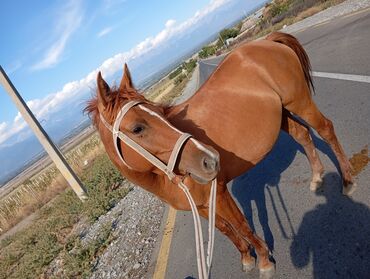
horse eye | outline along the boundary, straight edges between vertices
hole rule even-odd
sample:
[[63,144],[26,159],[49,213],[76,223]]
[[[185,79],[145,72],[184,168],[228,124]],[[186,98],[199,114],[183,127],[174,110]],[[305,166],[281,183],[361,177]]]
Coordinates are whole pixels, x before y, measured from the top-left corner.
[[144,127],[142,126],[135,126],[133,130],[131,131],[135,134],[138,134],[142,132],[144,129]]

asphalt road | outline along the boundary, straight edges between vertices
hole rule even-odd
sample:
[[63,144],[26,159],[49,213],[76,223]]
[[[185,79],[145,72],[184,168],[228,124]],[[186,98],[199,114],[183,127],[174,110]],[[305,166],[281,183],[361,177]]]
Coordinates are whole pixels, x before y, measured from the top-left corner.
[[[277,263],[276,278],[370,278],[370,167],[365,168],[356,179],[358,187],[351,200],[341,195],[341,182],[333,155],[324,141],[314,135],[315,142],[326,170],[323,190],[313,194],[309,189],[311,174],[308,162],[301,147],[285,134],[281,133],[279,139],[271,153],[255,168],[234,181],[228,187],[255,231],[266,240]],[[314,71],[347,74],[370,75],[370,10],[333,20],[327,23],[293,34],[302,42],[310,57]],[[315,78],[316,95],[314,99],[323,113],[333,121],[338,136],[349,157],[358,152],[370,143],[370,83],[364,83],[323,78]],[[166,278],[197,278],[197,272],[194,243],[194,232],[191,214],[187,212],[178,212],[168,260]],[[240,257],[239,253],[232,243],[220,233],[216,231],[216,237],[212,271],[212,278],[258,278],[258,270],[253,271],[247,275],[241,271]],[[206,233],[206,222],[203,222],[204,233]]]

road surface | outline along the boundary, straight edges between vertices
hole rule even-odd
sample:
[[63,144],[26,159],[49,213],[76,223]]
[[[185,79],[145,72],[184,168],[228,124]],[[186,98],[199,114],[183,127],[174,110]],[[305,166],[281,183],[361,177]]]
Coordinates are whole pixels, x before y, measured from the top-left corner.
[[[282,132],[279,139],[271,153],[254,169],[230,183],[229,188],[251,225],[267,242],[277,263],[276,278],[370,278],[370,166],[366,167],[356,178],[358,188],[351,199],[341,195],[341,181],[333,154],[325,143],[315,135],[314,140],[326,170],[323,190],[313,194],[309,189],[311,174],[308,162],[300,146]],[[294,34],[304,46],[310,56],[313,69],[318,76],[328,73],[335,73],[364,76],[366,82],[360,82],[319,77],[314,78],[316,93],[314,99],[323,113],[334,122],[336,132],[349,158],[370,144],[370,83],[366,81],[370,75],[370,9],[340,18]],[[167,263],[166,278],[197,278],[193,222],[190,213],[178,211]],[[230,241],[217,231],[212,271],[212,278],[258,278],[258,269],[247,275],[241,271],[240,254]],[[205,235],[207,222],[203,222]]]

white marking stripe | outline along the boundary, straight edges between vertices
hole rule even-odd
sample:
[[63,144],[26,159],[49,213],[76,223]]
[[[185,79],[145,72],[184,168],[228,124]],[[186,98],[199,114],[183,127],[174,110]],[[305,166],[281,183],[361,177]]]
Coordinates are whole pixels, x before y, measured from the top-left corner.
[[345,74],[337,73],[319,72],[314,71],[313,73],[312,71],[312,75],[316,77],[328,78],[333,79],[346,80],[359,82],[370,83],[370,76],[360,75]]
[[158,118],[162,121],[168,126],[172,129],[181,134],[183,134],[183,132],[179,131],[176,127],[172,126],[166,119],[155,112],[149,109],[142,105],[139,105],[138,107],[143,110],[150,114],[150,115],[154,116]]
[[210,156],[210,157],[214,159],[218,159],[216,155],[211,151],[209,150],[198,141],[193,138],[189,139],[195,144],[198,149],[204,152]]

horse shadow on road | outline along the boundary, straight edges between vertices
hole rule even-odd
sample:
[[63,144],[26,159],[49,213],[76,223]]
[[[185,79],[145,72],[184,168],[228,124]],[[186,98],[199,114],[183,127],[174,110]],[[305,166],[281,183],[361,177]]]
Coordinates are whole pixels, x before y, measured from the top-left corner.
[[[284,238],[290,238],[290,232],[285,229],[281,222],[281,218],[286,218],[292,231],[292,225],[290,221],[290,217],[283,198],[280,192],[279,184],[281,179],[281,175],[292,163],[298,151],[304,154],[303,147],[294,141],[292,137],[282,131],[279,135],[278,139],[270,153],[252,169],[232,181],[232,185],[230,189],[234,197],[239,203],[245,216],[253,230],[255,230],[255,225],[253,221],[252,204],[254,203],[256,207],[258,215],[258,219],[263,231],[264,238],[270,250],[274,251],[274,238],[268,223],[268,215],[266,205],[266,194],[270,198],[275,215],[279,225],[280,230]],[[316,148],[324,153],[335,164],[338,170],[338,163],[334,154],[326,142],[311,133]],[[279,216],[276,206],[281,206],[286,216]],[[272,187],[277,193],[277,201],[272,194]],[[310,173],[310,166],[307,159],[307,169]],[[311,175],[306,183],[308,188],[310,181]]]
[[[297,232],[295,233],[283,198],[280,192],[279,185],[282,173],[290,166],[298,152],[304,153],[303,148],[284,132],[281,132],[273,149],[267,157],[248,172],[234,180],[231,187],[232,194],[239,203],[251,227],[255,231],[255,225],[253,221],[252,203],[254,202],[258,213],[258,220],[262,228],[265,240],[270,249],[274,251],[274,238],[268,222],[268,214],[266,204],[266,196],[269,196],[273,210],[277,219],[282,236],[287,239],[293,236],[293,240],[290,248],[291,260],[296,268],[304,268],[312,261],[314,278],[370,278],[370,211],[368,207],[342,195],[342,180],[339,173],[326,173],[323,186],[316,194],[326,198],[326,203],[320,204],[305,214]],[[322,140],[314,135],[312,135],[316,148],[323,152],[339,168],[338,163],[330,147]],[[282,206],[285,216],[278,216],[277,205]],[[285,217],[290,227],[286,230],[281,221]],[[272,195],[272,187],[275,187],[277,195]],[[306,182],[308,188],[311,177]],[[307,167],[310,171],[308,160]]]

